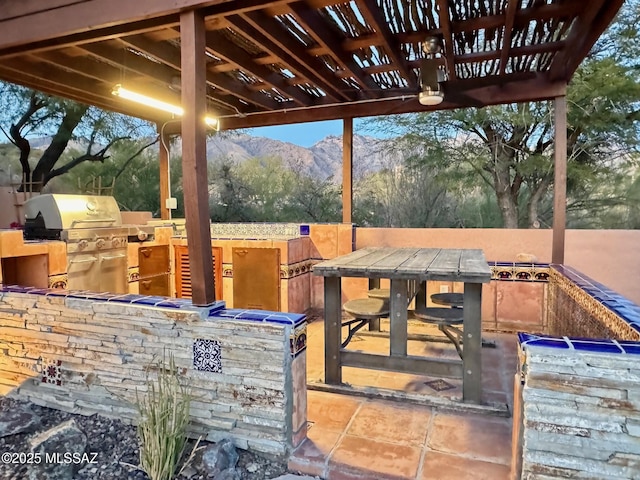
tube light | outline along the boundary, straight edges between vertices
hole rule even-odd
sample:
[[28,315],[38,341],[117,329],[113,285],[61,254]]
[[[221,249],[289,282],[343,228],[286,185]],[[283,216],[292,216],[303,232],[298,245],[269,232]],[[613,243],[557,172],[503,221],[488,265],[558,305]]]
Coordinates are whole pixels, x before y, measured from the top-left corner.
[[[182,107],[158,100],[153,98],[127,89],[118,84],[112,89],[112,94],[116,96],[142,104],[151,107],[179,116],[183,116],[184,112]],[[219,119],[210,117],[205,117],[205,123],[216,131],[219,131],[220,127],[220,123]]]

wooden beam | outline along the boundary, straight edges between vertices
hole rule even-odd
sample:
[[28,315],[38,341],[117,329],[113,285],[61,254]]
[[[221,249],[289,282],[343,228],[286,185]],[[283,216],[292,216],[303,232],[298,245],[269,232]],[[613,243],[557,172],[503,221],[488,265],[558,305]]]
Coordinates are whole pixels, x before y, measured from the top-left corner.
[[210,30],[207,34],[207,49],[215,55],[237,66],[235,67],[261,79],[270,86],[278,90],[292,99],[299,105],[308,105],[313,102],[313,98],[301,89],[288,84],[283,76],[268,68],[266,66],[255,63],[249,54],[243,49],[235,44],[218,32]]
[[[552,42],[515,47],[510,49],[509,54],[510,57],[514,57],[534,55],[548,53],[554,53],[566,47],[566,41],[555,41],[557,42]],[[493,51],[475,52],[456,56],[456,63],[475,63],[502,58],[503,50],[491,50]],[[505,72],[505,75],[510,74]]]
[[182,81],[182,105],[184,109],[182,120],[182,155],[184,200],[190,269],[192,282],[192,301],[194,305],[209,305],[215,301],[215,292],[210,226],[206,148],[206,130],[204,120],[206,113],[206,57],[204,53],[206,44],[204,18],[203,13],[196,11],[188,11],[180,15],[181,35],[181,62],[183,70]]
[[500,59],[500,75],[505,75],[507,63],[510,56],[512,34],[514,25],[515,16],[520,0],[508,0],[505,16],[505,21],[503,37],[503,44]]
[[381,9],[375,0],[357,0],[357,3],[366,22],[376,30],[382,36],[385,51],[402,76],[406,81],[408,87],[418,89],[418,84],[413,71],[409,67],[406,59],[402,54],[401,44],[393,34],[389,28],[387,19],[385,19]]
[[[317,107],[250,114],[243,118],[236,117],[223,119],[223,128],[228,129],[251,128],[263,126],[291,124],[327,120],[350,117],[357,118],[362,117],[463,108],[469,106],[451,102],[446,99],[437,108],[420,105],[415,94],[383,101],[375,100],[368,102],[345,103],[340,105],[317,106]],[[499,86],[495,85],[466,90],[465,93],[486,105],[496,105],[504,103],[512,103],[547,100],[566,94],[566,82],[546,82],[540,75],[530,80],[514,82]]]
[[31,63],[20,59],[14,58],[0,64],[0,78],[6,81],[19,84],[38,91],[116,112],[154,122],[167,119],[167,115],[155,109],[128,102],[124,103],[119,99],[111,94],[111,85],[101,84],[94,81],[67,73],[50,65],[37,63]]
[[566,193],[567,171],[567,109],[566,96],[555,97],[554,105],[555,142],[554,147],[554,200],[553,225],[552,262],[558,264],[564,264],[566,218]]
[[342,185],[343,223],[352,223],[353,185],[353,165],[352,161],[353,155],[353,118],[343,118],[343,154]]
[[140,34],[146,32],[156,31],[160,28],[177,25],[177,17],[173,16],[169,17],[160,17],[148,20],[109,27],[98,30],[92,30],[66,36],[63,38],[55,38],[41,41],[29,44],[28,50],[23,45],[4,48],[0,48],[0,58],[7,58],[24,54],[26,50],[30,52],[41,52],[60,49],[66,47],[79,45],[87,43],[93,43],[117,38],[125,34]]
[[454,80],[458,77],[455,71],[455,57],[453,45],[454,38],[452,30],[448,4],[448,0],[437,0],[440,25],[444,39],[444,56],[445,56],[449,80]]
[[290,4],[291,10],[295,15],[300,24],[308,31],[325,50],[339,62],[344,69],[339,76],[341,78],[352,77],[361,87],[369,89],[378,89],[379,85],[368,75],[365,74],[362,68],[354,60],[352,55],[344,50],[341,44],[340,39],[335,30],[321,15],[317,13],[317,9],[311,9],[307,3],[303,1],[300,1]]
[[[227,75],[208,72],[206,77],[209,84],[232,95],[242,99],[263,109],[271,109],[278,108],[280,105],[272,99],[244,87]],[[156,42],[146,39],[140,35],[133,37],[125,37],[120,40],[139,51],[176,70],[176,75],[182,70],[180,56],[176,49],[164,48]],[[240,102],[230,102],[217,96],[217,100],[241,111],[247,108]]]
[[103,28],[171,15],[178,16],[180,11],[195,7],[202,8],[213,5],[226,3],[231,6],[234,2],[230,0],[216,0],[212,1],[192,0],[135,0],[86,0],[79,3],[60,7],[54,10],[48,10],[24,15],[14,12],[14,18],[0,20],[0,45],[6,47],[25,44],[67,36],[81,32],[96,31]]
[[[542,4],[532,7],[519,9],[515,16],[514,25],[519,28],[525,26],[534,20],[547,20],[555,18],[570,18],[576,15],[584,8],[585,2],[582,0],[567,0],[562,3]],[[505,16],[501,14],[495,15],[481,16],[458,21],[452,23],[452,31],[455,34],[480,30],[489,30],[499,28],[503,26],[505,22]]]
[[83,45],[78,47],[96,58],[108,63],[121,71],[121,83],[126,85],[128,76],[132,77],[137,80],[136,76],[139,75],[146,78],[152,82],[157,84],[158,88],[165,86],[167,91],[166,95],[170,96],[172,92],[168,88],[176,74],[175,70],[164,65],[152,61],[139,55],[135,54],[123,47],[118,49],[117,42],[102,42],[100,43]]
[[568,81],[602,33],[609,25],[622,5],[624,0],[594,1],[588,2],[584,12],[580,15],[572,25],[566,41],[567,46],[553,60],[549,68],[549,78],[553,81],[563,79]]
[[251,12],[240,16],[233,16],[227,18],[238,32],[267,51],[280,58],[280,63],[288,66],[322,90],[330,97],[336,100],[350,100],[352,96],[343,91],[348,86],[336,77],[322,61],[309,55],[297,39],[293,38],[289,31],[272,18],[261,12]]
[[158,124],[157,127],[158,134],[160,137],[159,158],[160,202],[161,219],[166,220],[171,219],[171,210],[168,206],[168,200],[171,196],[170,187],[170,138],[163,130],[162,125]]

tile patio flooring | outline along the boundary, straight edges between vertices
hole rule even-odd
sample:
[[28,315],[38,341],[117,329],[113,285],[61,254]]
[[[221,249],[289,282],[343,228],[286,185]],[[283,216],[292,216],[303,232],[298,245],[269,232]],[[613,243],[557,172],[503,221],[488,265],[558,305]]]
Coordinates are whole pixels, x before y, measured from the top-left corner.
[[[495,342],[495,348],[483,348],[483,383],[484,401],[494,407],[475,410],[461,403],[461,381],[352,368],[343,368],[344,387],[338,388],[339,393],[324,391],[323,376],[323,319],[314,319],[308,326],[307,368],[308,380],[308,438],[291,456],[289,466],[291,470],[331,480],[373,479],[458,480],[505,480],[509,478],[511,459],[511,420],[513,381],[516,365],[516,335],[483,333],[483,339]],[[452,345],[440,341],[409,340],[408,354],[458,357]],[[348,348],[370,352],[388,352],[389,339],[365,333],[356,335]],[[436,329],[410,320],[409,334],[428,335],[432,340],[442,335]],[[388,331],[388,323],[382,321],[382,331]],[[374,391],[383,395],[371,395]]]

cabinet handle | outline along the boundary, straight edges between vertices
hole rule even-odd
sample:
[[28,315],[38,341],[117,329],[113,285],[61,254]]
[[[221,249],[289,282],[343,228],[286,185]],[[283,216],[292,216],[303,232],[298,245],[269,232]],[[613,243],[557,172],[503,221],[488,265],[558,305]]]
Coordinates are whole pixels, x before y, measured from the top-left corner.
[[246,255],[248,252],[248,250],[235,250],[234,253],[238,255]]
[[143,254],[146,257],[148,257],[152,254],[151,249],[145,248],[144,249],[140,249],[139,252]]
[[147,289],[151,286],[152,281],[150,280],[145,280],[140,282],[143,287]]

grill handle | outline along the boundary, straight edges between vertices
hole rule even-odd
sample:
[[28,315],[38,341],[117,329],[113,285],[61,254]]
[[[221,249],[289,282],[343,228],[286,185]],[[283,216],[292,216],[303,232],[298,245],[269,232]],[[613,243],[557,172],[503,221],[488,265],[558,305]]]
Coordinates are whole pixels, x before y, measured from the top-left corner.
[[71,264],[91,263],[98,261],[96,260],[99,260],[95,257],[91,257],[83,260],[77,260],[73,259],[68,262]]
[[101,260],[114,260],[124,258],[127,256],[123,255],[119,255],[109,256],[103,255],[102,257],[101,255]]
[[93,219],[77,220],[73,220],[71,223],[71,227],[73,227],[77,224],[82,223],[97,223],[110,222],[114,225],[117,221],[117,220],[113,218],[103,218],[101,219]]

